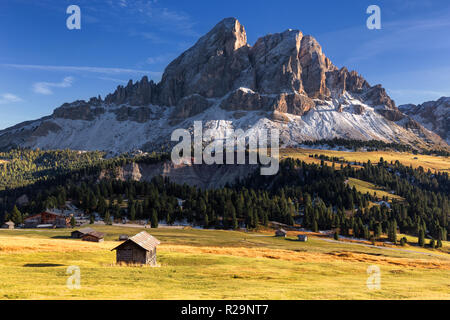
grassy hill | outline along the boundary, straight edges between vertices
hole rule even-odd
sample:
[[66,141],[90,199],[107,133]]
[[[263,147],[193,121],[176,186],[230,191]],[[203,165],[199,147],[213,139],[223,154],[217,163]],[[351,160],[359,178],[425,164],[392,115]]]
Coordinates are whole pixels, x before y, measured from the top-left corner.
[[[70,230],[0,230],[0,299],[215,299],[449,299],[450,257],[443,251],[410,247],[400,250],[367,247],[346,242],[335,242],[313,236],[307,243],[295,241],[296,232],[290,232],[287,239],[273,237],[271,233],[248,233],[235,231],[163,229],[146,230],[163,242],[158,249],[158,268],[115,266],[115,252],[109,251],[118,244],[118,234],[137,234],[141,229],[126,227],[94,226],[99,230],[107,233],[106,241],[102,243],[90,243],[69,239]],[[79,266],[81,270],[81,290],[70,290],[66,287],[67,267],[73,265]],[[381,290],[369,290],[366,285],[368,276],[367,269],[369,265],[379,265],[381,272]]]
[[377,163],[382,156],[385,161],[392,162],[399,161],[406,166],[411,166],[414,168],[422,167],[426,170],[445,172],[450,173],[450,158],[448,157],[429,155],[415,155],[411,153],[404,152],[384,151],[379,151],[365,152],[361,151],[355,152],[338,151],[332,150],[310,149],[297,149],[284,149],[280,150],[280,157],[284,158],[288,157],[302,160],[311,163],[320,163],[319,159],[310,158],[310,155],[315,155],[315,154],[341,158],[346,161],[353,162],[366,162],[369,160],[373,163]]
[[404,201],[405,199],[401,197],[391,193],[387,191],[383,188],[377,186],[372,183],[353,178],[349,178],[348,180],[348,184],[353,188],[354,187],[360,192],[364,194],[367,193],[372,194],[372,195],[376,194],[377,197],[381,198],[386,197],[390,200]]

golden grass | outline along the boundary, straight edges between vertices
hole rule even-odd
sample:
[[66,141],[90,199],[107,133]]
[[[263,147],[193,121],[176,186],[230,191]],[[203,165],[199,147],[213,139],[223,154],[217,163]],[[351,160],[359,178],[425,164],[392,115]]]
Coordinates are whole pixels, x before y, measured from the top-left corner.
[[[373,163],[377,163],[382,156],[388,162],[399,160],[403,165],[410,166],[410,165],[414,168],[422,167],[426,170],[430,169],[431,171],[450,172],[450,158],[448,157],[433,156],[427,155],[415,155],[410,153],[387,151],[359,152],[350,152],[330,150],[308,149],[302,149],[297,148],[293,149],[284,149],[280,150],[280,154],[281,158],[289,157],[302,160],[309,163],[320,163],[319,159],[310,158],[309,155],[325,155],[331,157],[343,157],[346,161],[353,162],[366,162],[369,160]],[[337,163],[336,168],[340,167]]]
[[160,250],[166,252],[174,252],[194,254],[208,254],[243,257],[254,258],[259,258],[276,259],[288,261],[299,261],[313,263],[333,262],[337,260],[387,265],[393,265],[406,267],[450,270],[450,260],[446,261],[431,261],[423,259],[404,259],[380,256],[363,253],[358,253],[346,251],[338,251],[327,253],[315,253],[309,252],[278,249],[235,247],[196,247],[177,245],[162,245]]
[[[108,234],[105,243],[92,243],[74,239],[65,239],[72,230],[0,230],[0,299],[321,299],[450,299],[450,260],[445,253],[442,258],[395,251],[370,248],[346,243],[330,243],[313,237],[306,243],[295,241],[296,232],[289,232],[287,239],[274,237],[266,233],[249,233],[229,231],[188,229],[184,230],[163,229],[147,230],[163,243],[158,248],[158,268],[115,264],[115,252],[109,251],[119,243],[113,240],[120,234],[135,234],[141,230],[133,228],[106,226],[93,226]],[[382,289],[378,291],[367,290],[367,268],[370,264],[380,266],[382,274]],[[67,267],[73,265],[81,268],[81,290],[70,290],[66,287]],[[432,250],[421,249],[425,252],[436,252]]]
[[353,178],[349,178],[348,180],[348,184],[350,187],[354,187],[360,192],[363,194],[370,193],[368,194],[374,195],[376,192],[376,196],[380,199],[384,198],[382,197],[386,197],[390,200],[393,200],[404,201],[405,199],[399,196],[386,191],[384,188],[380,187],[377,186],[369,182],[368,182]]
[[112,248],[112,244],[108,242],[101,242],[99,243],[83,241],[78,241],[63,239],[49,239],[31,238],[23,236],[15,236],[13,237],[0,235],[0,253],[15,253],[38,252],[79,252],[96,251],[100,249],[105,249]]

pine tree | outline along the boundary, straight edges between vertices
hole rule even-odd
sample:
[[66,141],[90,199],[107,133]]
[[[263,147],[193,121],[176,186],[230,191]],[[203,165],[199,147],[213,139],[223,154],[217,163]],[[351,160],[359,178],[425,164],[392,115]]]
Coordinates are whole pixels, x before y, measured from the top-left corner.
[[11,219],[16,225],[19,224],[23,223],[23,218],[22,214],[18,209],[16,205],[13,208],[11,215]]
[[111,225],[111,219],[109,210],[107,210],[105,216],[104,221],[106,225]]
[[318,225],[316,220],[314,220],[312,226],[312,231],[314,232],[318,232],[319,230]]
[[381,223],[377,223],[377,224],[375,228],[375,233],[374,235],[376,239],[379,239],[381,236],[382,232],[382,228]]
[[72,216],[70,220],[70,224],[73,229],[76,225],[76,222],[74,216]]
[[135,220],[136,216],[136,208],[135,204],[131,204],[130,210],[129,215],[130,213],[130,220],[133,221]]
[[334,234],[334,240],[338,241],[339,239],[339,233],[337,230]]
[[206,229],[209,225],[209,221],[208,214],[205,214],[204,222],[204,226]]
[[388,237],[389,241],[390,241],[395,244],[397,241],[397,224],[395,220],[389,224],[388,231]]
[[423,229],[420,229],[418,239],[418,244],[419,246],[424,247],[425,243],[425,237]]
[[236,215],[236,213],[234,210],[232,213],[232,229],[236,230],[237,228],[238,230],[238,223]]
[[404,237],[403,236],[400,240],[400,244],[401,246],[405,246],[407,242],[407,239]]
[[152,209],[151,222],[151,227],[154,228],[158,228],[158,217],[157,213],[155,209]]
[[429,243],[429,245],[432,249],[436,248],[435,240],[433,239],[431,239]]

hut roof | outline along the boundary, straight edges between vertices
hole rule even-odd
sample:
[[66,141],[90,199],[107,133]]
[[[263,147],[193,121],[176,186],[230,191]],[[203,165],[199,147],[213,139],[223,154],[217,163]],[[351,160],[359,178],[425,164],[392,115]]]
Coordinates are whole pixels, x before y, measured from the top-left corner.
[[87,227],[88,228],[83,228],[72,232],[77,232],[77,231],[83,234],[91,233],[95,231],[94,229]]
[[92,231],[92,232],[85,233],[83,236],[89,235],[97,238],[100,239],[104,238],[104,233],[96,231]]
[[156,239],[156,238],[144,231],[142,231],[142,232],[130,238],[123,243],[111,250],[115,250],[117,249],[126,243],[130,241],[134,243],[144,249],[148,251],[152,250],[155,247],[161,243]]
[[123,234],[119,236],[119,240],[128,240],[129,238],[129,236],[125,234]]
[[277,233],[282,233],[286,234],[287,232],[287,231],[283,229],[280,229],[275,232]]

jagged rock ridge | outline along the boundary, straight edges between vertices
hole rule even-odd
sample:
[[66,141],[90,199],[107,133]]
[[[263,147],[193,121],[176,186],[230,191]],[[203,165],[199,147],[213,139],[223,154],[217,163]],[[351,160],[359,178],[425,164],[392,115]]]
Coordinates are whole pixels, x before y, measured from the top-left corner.
[[134,83],[130,80],[126,86],[120,86],[103,100],[99,97],[64,104],[55,110],[52,116],[25,123],[0,131],[0,149],[15,146],[48,148],[66,148],[87,150],[98,149],[114,152],[124,152],[136,149],[152,150],[168,141],[173,130],[178,127],[190,128],[193,120],[202,120],[205,127],[221,130],[241,128],[256,134],[260,129],[277,128],[281,130],[282,142],[286,145],[295,145],[305,140],[329,139],[336,137],[365,140],[373,139],[429,147],[449,147],[441,139],[401,112],[381,85],[372,86],[356,72],[336,67],[324,54],[321,47],[313,37],[296,30],[267,35],[257,40],[253,46],[248,45],[244,27],[235,18],[227,18],[220,22],[194,45],[167,66],[160,82],[156,84],[145,77]]
[[399,106],[400,110],[425,127],[437,134],[449,144],[450,144],[450,97],[442,97],[436,101],[429,101],[419,105],[415,105],[411,104]]

